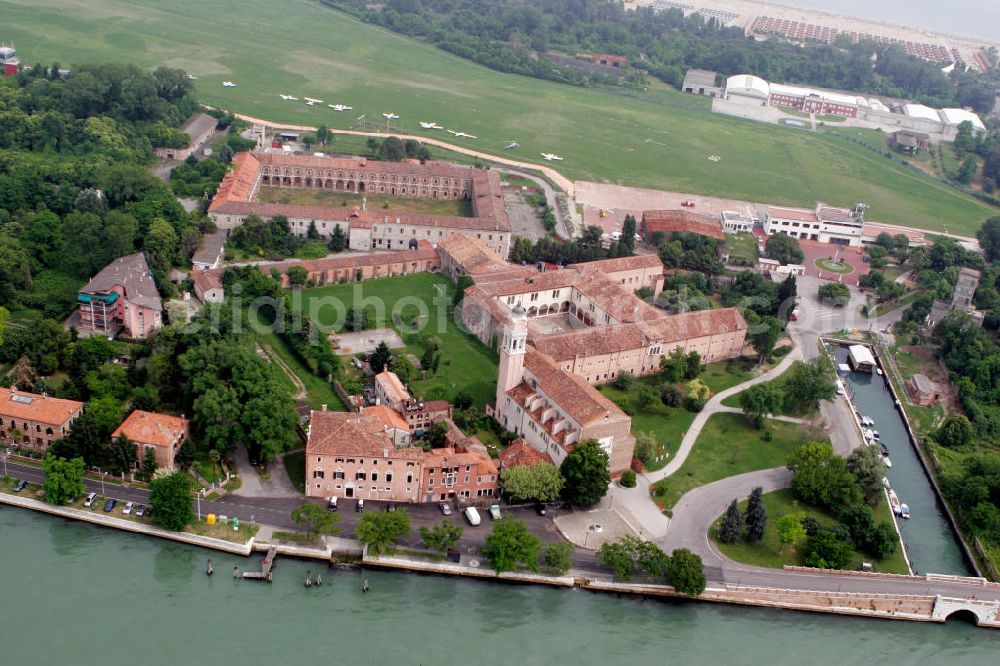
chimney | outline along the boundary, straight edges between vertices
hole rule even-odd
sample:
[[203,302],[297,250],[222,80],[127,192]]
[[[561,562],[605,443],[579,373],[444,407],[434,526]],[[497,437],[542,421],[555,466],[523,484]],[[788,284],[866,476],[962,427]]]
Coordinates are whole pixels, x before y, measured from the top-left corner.
[[326,412],[327,410],[327,404],[322,404],[321,407],[321,411]]

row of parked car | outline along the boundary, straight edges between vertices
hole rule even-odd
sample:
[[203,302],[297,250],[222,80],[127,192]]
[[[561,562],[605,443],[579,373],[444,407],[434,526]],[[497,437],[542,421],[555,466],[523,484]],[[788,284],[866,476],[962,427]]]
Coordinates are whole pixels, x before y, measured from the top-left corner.
[[[152,507],[145,505],[136,503],[132,501],[128,501],[124,506],[121,513],[124,515],[132,515],[133,513],[138,517],[148,516],[152,514]],[[104,504],[103,511],[109,513],[114,510],[118,501],[109,497]],[[83,504],[87,508],[91,507],[99,496],[95,493],[91,492],[87,496]]]
[[[463,512],[464,516],[472,526],[477,526],[482,522],[478,510],[473,507],[467,507]],[[492,519],[497,520],[501,519],[500,505],[494,504],[489,507],[489,511]],[[440,502],[438,506],[443,515],[449,516],[453,513],[451,505],[447,502]],[[338,497],[333,497],[329,498],[327,507],[329,511],[338,511],[339,506]],[[363,513],[365,509],[365,504],[364,499],[358,499],[355,504],[355,511],[358,513]],[[546,512],[544,505],[539,504],[535,507],[538,515],[544,516]],[[397,510],[397,504],[389,502],[386,506],[386,511],[391,512]]]

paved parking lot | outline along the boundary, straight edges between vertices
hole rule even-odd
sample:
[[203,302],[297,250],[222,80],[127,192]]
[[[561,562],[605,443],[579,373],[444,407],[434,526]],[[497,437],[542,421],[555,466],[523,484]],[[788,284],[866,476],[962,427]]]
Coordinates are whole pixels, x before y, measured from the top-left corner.
[[359,353],[372,353],[380,342],[385,342],[390,349],[403,348],[405,344],[395,330],[387,328],[350,333],[337,334],[336,339],[340,346],[334,352],[341,355],[351,355]]

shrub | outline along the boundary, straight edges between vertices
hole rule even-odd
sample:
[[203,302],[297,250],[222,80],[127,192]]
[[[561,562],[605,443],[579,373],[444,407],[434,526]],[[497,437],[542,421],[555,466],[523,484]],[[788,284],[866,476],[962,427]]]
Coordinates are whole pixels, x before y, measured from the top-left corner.
[[635,472],[631,470],[626,470],[622,475],[620,481],[621,486],[627,488],[635,488],[637,484],[637,480]]

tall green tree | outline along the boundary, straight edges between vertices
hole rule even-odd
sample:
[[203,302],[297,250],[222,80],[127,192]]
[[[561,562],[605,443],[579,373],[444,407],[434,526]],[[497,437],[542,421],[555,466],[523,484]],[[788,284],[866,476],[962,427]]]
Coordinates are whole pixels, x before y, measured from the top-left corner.
[[704,592],[707,582],[702,559],[697,555],[686,549],[675,549],[671,554],[666,567],[666,576],[668,583],[681,593],[691,597],[698,596]]
[[778,233],[771,236],[769,236],[765,244],[765,253],[767,258],[778,261],[782,264],[802,264],[804,258],[804,254],[801,249],[798,240],[786,234]]
[[734,498],[729,505],[726,512],[719,530],[719,540],[730,545],[736,543],[742,539],[744,520],[742,515],[739,509],[737,499]]
[[607,492],[610,483],[609,458],[596,439],[589,439],[578,443],[562,462],[560,470],[565,481],[563,496],[567,501],[577,505],[586,506],[595,504],[601,500]]
[[83,458],[77,457],[69,460],[49,454],[43,459],[43,469],[45,473],[43,484],[46,502],[57,505],[62,505],[81,496],[87,491],[83,481],[85,470],[85,464]]
[[523,521],[510,518],[503,518],[494,522],[491,533],[486,536],[482,553],[492,564],[496,572],[512,571],[522,566],[532,571],[538,571],[541,543],[540,538],[529,531]]
[[572,558],[573,548],[570,543],[561,542],[559,543],[551,543],[545,544],[542,548],[542,559],[546,567],[555,571],[557,574],[562,575],[569,571],[572,566]]
[[978,240],[983,251],[984,257],[987,262],[993,262],[1000,259],[1000,216],[993,216],[986,220],[976,234]]
[[747,540],[752,543],[758,543],[763,539],[768,519],[767,512],[763,499],[763,488],[759,486],[754,488],[749,497],[745,517],[745,521],[747,528]]
[[973,435],[973,428],[971,423],[967,417],[961,414],[949,416],[943,421],[936,434],[936,440],[943,446],[950,448],[961,448],[966,446],[972,441]]
[[110,462],[110,471],[116,474],[127,474],[135,468],[136,458],[136,447],[123,433],[112,440],[109,454]]
[[419,532],[422,542],[426,548],[442,552],[446,552],[456,547],[458,544],[465,529],[460,525],[447,520],[443,520],[429,527],[423,526],[419,527]]
[[385,342],[381,340],[370,357],[369,361],[372,371],[377,374],[387,369],[391,366],[392,356],[391,351]]
[[159,466],[158,465],[153,449],[150,448],[146,450],[141,463],[139,472],[137,474],[137,478],[143,481],[148,482],[152,480]]
[[758,364],[762,364],[773,351],[778,340],[780,338],[783,327],[781,321],[774,317],[766,316],[750,327],[748,338],[751,344],[757,352],[759,356]]
[[331,235],[328,245],[329,249],[333,252],[340,252],[347,248],[348,242],[347,238],[343,230],[339,224],[336,224]]
[[751,387],[740,394],[739,399],[740,405],[744,413],[757,429],[764,428],[766,417],[779,412],[785,400],[783,390],[773,382],[762,382]]
[[505,467],[501,472],[501,478],[503,490],[513,501],[532,501],[549,502],[558,498],[563,488],[565,481],[558,467],[548,462],[535,465],[519,465],[512,467]]
[[410,514],[404,509],[397,509],[396,511],[379,513],[375,512],[364,513],[355,527],[354,533],[358,540],[368,545],[369,551],[376,555],[382,553],[387,547],[407,534],[411,531]]
[[879,501],[883,495],[883,487],[882,480],[886,474],[887,468],[878,448],[874,446],[862,446],[855,449],[848,457],[846,461],[846,470],[856,478],[858,486],[868,504],[873,505]]
[[194,518],[191,493],[191,477],[182,472],[175,472],[151,481],[149,500],[153,510],[154,521],[166,529],[177,531],[183,530]]
[[292,510],[291,515],[293,522],[311,538],[317,535],[325,535],[339,533],[338,523],[340,522],[340,515],[314,503],[309,502],[299,506]]

